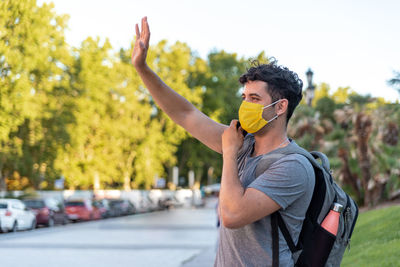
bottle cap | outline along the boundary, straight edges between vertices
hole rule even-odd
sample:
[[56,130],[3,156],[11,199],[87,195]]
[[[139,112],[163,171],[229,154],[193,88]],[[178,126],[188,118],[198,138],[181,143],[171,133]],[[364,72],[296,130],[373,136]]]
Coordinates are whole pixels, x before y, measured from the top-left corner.
[[341,213],[343,209],[343,205],[342,205],[339,203],[333,203],[331,207],[331,210]]

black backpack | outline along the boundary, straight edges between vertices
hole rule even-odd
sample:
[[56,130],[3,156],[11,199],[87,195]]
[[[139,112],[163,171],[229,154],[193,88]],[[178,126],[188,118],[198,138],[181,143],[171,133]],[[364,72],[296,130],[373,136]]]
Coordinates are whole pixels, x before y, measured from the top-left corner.
[[[331,174],[329,160],[323,153],[314,151],[309,152],[302,148],[292,141],[288,146],[276,150],[264,155],[258,163],[256,170],[256,178],[271,166],[274,162],[283,157],[290,154],[300,154],[307,158],[313,166],[315,175],[315,185],[311,201],[306,213],[299,239],[295,245],[281,215],[278,211],[271,215],[271,220],[273,247],[273,266],[279,266],[279,228],[285,239],[291,251],[295,266],[339,266],[345,250],[347,246],[350,247],[350,240],[358,215],[358,208],[354,200],[341,189],[334,181]],[[321,223],[330,210],[331,207],[334,202],[342,204],[344,208],[340,215],[338,234],[335,236],[321,227]],[[316,160],[320,159],[321,163]]]

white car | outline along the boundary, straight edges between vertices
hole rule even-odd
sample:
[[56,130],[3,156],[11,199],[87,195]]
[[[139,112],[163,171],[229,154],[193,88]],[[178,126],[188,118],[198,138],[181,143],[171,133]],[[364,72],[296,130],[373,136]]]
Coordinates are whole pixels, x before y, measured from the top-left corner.
[[0,230],[3,232],[22,230],[33,229],[36,227],[36,217],[34,213],[28,208],[25,205],[22,201],[15,199],[0,199]]

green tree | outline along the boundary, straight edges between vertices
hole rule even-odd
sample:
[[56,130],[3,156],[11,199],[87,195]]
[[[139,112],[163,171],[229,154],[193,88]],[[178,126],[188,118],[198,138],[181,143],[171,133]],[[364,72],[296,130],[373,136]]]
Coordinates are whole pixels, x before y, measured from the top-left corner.
[[[150,50],[148,58],[148,63],[160,77],[164,81],[172,88],[201,110],[204,102],[202,98],[203,90],[201,86],[197,84],[189,82],[191,75],[195,75],[196,69],[199,69],[199,77],[202,70],[204,72],[204,64],[193,54],[191,50],[186,44],[179,42],[169,46],[165,40],[160,42]],[[176,124],[168,117],[151,101],[154,110],[153,115],[152,135],[148,134],[148,139],[153,138],[154,149],[149,149],[148,146],[143,148],[143,153],[153,153],[157,160],[152,163],[153,168],[150,169],[143,166],[145,158],[148,162],[152,157],[146,156],[140,160],[141,164],[135,168],[136,178],[143,180],[146,175],[147,180],[153,181],[154,177],[166,174],[161,170],[163,166],[168,170],[178,162],[176,156],[177,148],[189,135],[185,130]],[[159,133],[163,134],[157,137]],[[145,186],[148,187],[148,181]]]
[[400,94],[400,72],[394,71],[394,77],[388,81],[388,83],[391,87],[392,85]]
[[326,83],[321,83],[321,84],[317,86],[314,93],[314,97],[312,101],[312,106],[315,107],[316,103],[322,98],[329,97],[330,91],[330,86]]
[[[64,29],[66,25],[67,16],[59,16],[54,13],[52,4],[38,6],[34,0],[16,0],[11,1],[5,0],[0,3],[0,107],[0,186],[5,189],[4,179],[10,176],[13,172],[17,171],[29,176],[38,171],[43,173],[44,167],[38,169],[37,166],[46,166],[50,164],[50,158],[55,156],[46,154],[49,150],[43,151],[43,144],[40,145],[47,133],[43,128],[41,122],[51,118],[51,111],[56,103],[46,95],[62,85],[61,76],[64,70],[64,65],[68,60],[68,51],[64,39]],[[38,146],[42,147],[42,156],[38,157]],[[32,147],[35,151],[30,151]]]
[[336,104],[344,104],[349,103],[349,100],[350,96],[355,95],[357,94],[349,87],[339,87],[332,95],[332,99],[334,100]]
[[331,98],[327,96],[320,98],[316,103],[315,108],[321,115],[322,118],[327,119],[334,120],[333,116],[335,108],[335,101]]

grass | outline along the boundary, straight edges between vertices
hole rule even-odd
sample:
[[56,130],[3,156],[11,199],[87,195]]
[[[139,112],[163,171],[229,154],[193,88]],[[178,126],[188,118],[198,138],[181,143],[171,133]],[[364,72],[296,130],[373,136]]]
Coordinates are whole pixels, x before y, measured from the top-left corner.
[[391,266],[400,266],[400,206],[391,206],[393,207],[384,208],[360,213],[352,238],[350,252],[346,249],[341,266],[347,267],[350,266],[375,266],[380,267]]

